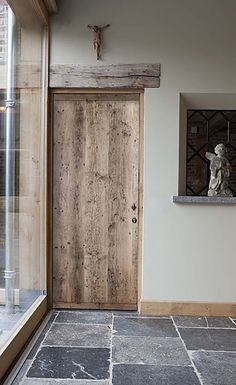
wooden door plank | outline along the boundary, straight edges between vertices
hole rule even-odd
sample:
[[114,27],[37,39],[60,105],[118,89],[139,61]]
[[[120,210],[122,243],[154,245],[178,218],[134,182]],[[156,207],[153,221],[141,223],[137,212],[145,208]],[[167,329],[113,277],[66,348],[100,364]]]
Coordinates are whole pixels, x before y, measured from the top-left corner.
[[54,112],[54,174],[53,235],[53,262],[54,302],[78,302],[83,296],[83,285],[78,286],[78,282],[83,282],[83,244],[81,241],[83,235],[82,231],[83,227],[83,211],[81,214],[80,198],[83,194],[84,164],[85,153],[86,133],[84,129],[84,122],[86,114],[86,101],[72,103],[63,101],[55,103]]
[[85,187],[85,194],[82,199],[81,205],[83,208],[84,249],[84,295],[80,302],[94,302],[103,303],[107,302],[107,267],[108,253],[107,230],[108,225],[107,212],[107,196],[108,174],[108,157],[107,150],[109,142],[109,128],[106,121],[106,111],[100,101],[86,98],[87,107],[86,122],[86,145],[85,168],[85,177],[83,183]]
[[[137,299],[137,251],[138,223],[132,223],[132,217],[138,216],[138,145],[139,123],[139,105],[138,101],[123,101],[110,103],[110,133],[109,156],[109,174],[110,178],[108,203],[109,207],[109,265],[108,274],[109,302],[120,303],[136,303]],[[134,203],[136,208],[134,213],[131,207]]]

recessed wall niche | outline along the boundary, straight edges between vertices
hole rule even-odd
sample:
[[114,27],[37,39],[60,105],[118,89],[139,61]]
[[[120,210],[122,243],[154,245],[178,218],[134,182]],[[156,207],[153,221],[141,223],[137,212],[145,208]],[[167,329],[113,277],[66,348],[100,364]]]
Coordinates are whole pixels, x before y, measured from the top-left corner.
[[196,109],[187,111],[187,142],[186,165],[186,195],[202,196],[206,196],[209,188],[210,173],[209,160],[205,157],[206,152],[210,152],[214,153],[215,146],[221,143],[225,144],[227,151],[227,159],[229,160],[231,167],[231,175],[229,185],[229,187],[233,194],[236,195],[236,110],[200,110]]
[[200,196],[207,196],[210,175],[209,162],[205,156],[206,151],[214,153],[214,149],[217,144],[222,143],[226,145],[228,151],[227,156],[230,162],[232,168],[230,180],[230,188],[234,196],[236,195],[236,94],[209,94],[190,93],[186,94],[180,94],[180,110],[179,163],[179,195]]

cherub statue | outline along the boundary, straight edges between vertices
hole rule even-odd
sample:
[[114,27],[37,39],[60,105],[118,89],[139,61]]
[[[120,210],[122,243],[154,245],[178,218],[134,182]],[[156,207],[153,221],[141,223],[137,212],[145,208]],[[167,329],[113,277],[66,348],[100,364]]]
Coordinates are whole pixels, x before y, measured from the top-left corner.
[[97,54],[97,60],[100,60],[101,58],[101,54],[102,36],[102,32],[111,25],[109,24],[106,25],[102,27],[98,27],[100,26],[94,25],[95,26],[88,25],[88,28],[92,30],[94,33],[94,49],[96,50]]
[[206,157],[210,162],[210,167],[211,175],[209,185],[208,196],[233,196],[232,191],[228,187],[231,169],[230,164],[228,160],[225,156],[227,150],[224,144],[218,144],[215,148],[215,154],[206,151]]

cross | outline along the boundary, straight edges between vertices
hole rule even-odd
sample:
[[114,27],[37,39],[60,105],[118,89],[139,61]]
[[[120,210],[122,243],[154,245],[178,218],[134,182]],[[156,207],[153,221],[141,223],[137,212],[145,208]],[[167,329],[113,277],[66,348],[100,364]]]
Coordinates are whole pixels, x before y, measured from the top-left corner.
[[96,50],[97,54],[97,60],[100,60],[101,58],[101,54],[102,36],[102,32],[111,25],[109,24],[106,25],[101,27],[100,27],[96,25],[93,26],[89,25],[88,24],[88,28],[92,30],[94,33],[94,41],[93,45],[95,50]]

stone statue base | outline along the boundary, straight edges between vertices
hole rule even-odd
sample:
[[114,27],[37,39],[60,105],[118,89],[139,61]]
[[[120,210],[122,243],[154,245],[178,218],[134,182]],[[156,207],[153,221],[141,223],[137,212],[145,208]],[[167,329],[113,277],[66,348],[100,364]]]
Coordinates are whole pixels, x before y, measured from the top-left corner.
[[228,188],[226,189],[218,192],[212,189],[209,189],[208,192],[208,196],[214,196],[229,197],[233,197],[233,195],[232,191]]

